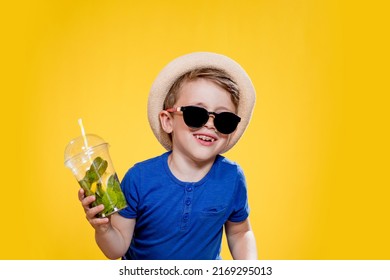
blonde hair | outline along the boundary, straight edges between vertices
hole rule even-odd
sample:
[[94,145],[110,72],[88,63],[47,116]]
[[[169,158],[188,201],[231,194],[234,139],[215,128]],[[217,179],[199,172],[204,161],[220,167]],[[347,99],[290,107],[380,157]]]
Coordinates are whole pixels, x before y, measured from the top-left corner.
[[230,93],[232,101],[236,108],[238,107],[239,99],[239,89],[237,85],[229,76],[225,71],[219,69],[211,68],[200,68],[198,69],[192,70],[186,73],[181,76],[174,82],[165,98],[164,103],[164,108],[162,109],[167,109],[173,107],[177,100],[179,92],[182,86],[185,82],[192,81],[201,78],[209,80],[213,82],[225,90]]

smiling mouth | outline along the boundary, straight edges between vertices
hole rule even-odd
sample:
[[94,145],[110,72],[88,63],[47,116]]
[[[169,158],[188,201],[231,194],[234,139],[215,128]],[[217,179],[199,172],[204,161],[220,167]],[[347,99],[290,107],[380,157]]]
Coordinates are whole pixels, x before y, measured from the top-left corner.
[[193,136],[197,137],[196,138],[203,141],[212,143],[212,142],[216,141],[216,139],[210,136],[204,135],[200,135],[198,134]]

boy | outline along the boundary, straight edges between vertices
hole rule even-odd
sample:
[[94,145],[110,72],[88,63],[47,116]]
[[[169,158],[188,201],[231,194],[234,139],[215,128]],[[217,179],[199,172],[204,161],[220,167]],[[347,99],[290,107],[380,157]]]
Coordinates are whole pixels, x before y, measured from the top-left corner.
[[175,59],[160,72],[151,89],[148,104],[148,116],[151,127],[158,140],[169,151],[162,155],[137,164],[127,172],[121,184],[129,206],[108,218],[95,218],[96,214],[103,210],[103,204],[90,209],[90,204],[95,200],[94,196],[85,197],[82,188],[79,192],[79,198],[84,208],[88,220],[95,230],[96,243],[109,259],[210,259],[220,259],[221,240],[224,226],[226,232],[229,248],[234,259],[257,259],[255,239],[248,218],[249,212],[245,179],[241,167],[219,155],[228,150],[238,141],[250,120],[255,100],[255,91],[249,78],[245,72],[236,62],[222,55],[201,52],[189,54]]

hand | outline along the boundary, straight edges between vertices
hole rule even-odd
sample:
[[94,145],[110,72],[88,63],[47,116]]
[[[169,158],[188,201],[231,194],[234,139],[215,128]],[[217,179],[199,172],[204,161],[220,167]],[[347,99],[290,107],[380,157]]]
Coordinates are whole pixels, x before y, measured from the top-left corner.
[[91,225],[97,232],[101,232],[103,233],[108,231],[111,227],[110,217],[109,219],[108,217],[102,218],[97,218],[96,215],[101,212],[104,208],[103,204],[93,207],[91,207],[91,205],[95,200],[96,199],[94,195],[89,196],[85,196],[84,190],[81,187],[78,193],[78,197],[83,207],[84,211],[86,214],[86,218]]

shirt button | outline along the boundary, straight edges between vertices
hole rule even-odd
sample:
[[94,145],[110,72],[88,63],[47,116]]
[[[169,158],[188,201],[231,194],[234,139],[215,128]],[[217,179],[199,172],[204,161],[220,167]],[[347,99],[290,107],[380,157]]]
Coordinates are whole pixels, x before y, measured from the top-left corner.
[[192,186],[187,186],[186,190],[188,191],[186,192],[192,192],[193,188]]
[[187,213],[185,213],[183,217],[184,222],[185,221],[188,221],[189,217],[189,214]]
[[191,199],[187,198],[185,202],[185,203],[188,207],[191,203]]

